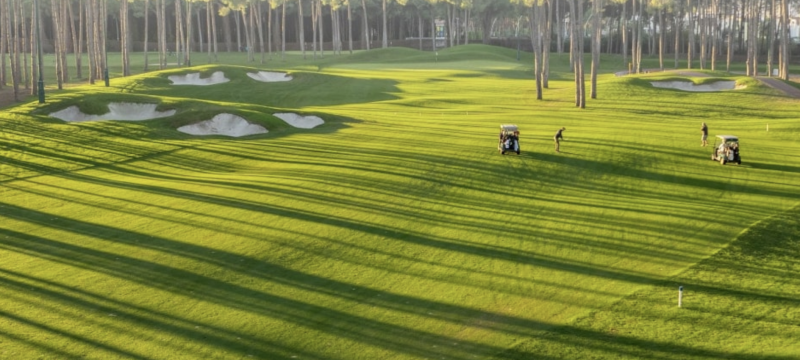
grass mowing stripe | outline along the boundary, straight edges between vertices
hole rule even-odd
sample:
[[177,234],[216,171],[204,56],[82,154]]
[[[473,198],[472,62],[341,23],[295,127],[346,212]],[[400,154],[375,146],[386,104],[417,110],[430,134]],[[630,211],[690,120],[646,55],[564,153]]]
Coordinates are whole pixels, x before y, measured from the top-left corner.
[[[607,309],[600,310],[578,319],[569,326],[555,330],[535,340],[529,340],[506,353],[497,356],[498,359],[543,357],[564,358],[612,357],[616,358],[701,359],[723,358],[740,359],[793,359],[800,356],[797,340],[800,336],[800,302],[796,296],[800,290],[800,262],[800,206],[758,222],[743,232],[731,243],[716,254],[674,277],[624,298]],[[679,285],[685,288],[682,308],[677,308],[677,289]]]

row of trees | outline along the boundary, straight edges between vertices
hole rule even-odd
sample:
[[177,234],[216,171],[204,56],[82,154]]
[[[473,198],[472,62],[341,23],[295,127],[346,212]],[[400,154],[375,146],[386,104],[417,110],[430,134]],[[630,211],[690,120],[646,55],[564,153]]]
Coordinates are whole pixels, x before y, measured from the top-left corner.
[[[621,54],[633,73],[642,71],[642,53],[658,54],[660,69],[665,68],[665,55],[674,54],[674,68],[684,56],[689,68],[716,69],[723,55],[729,71],[734,54],[745,55],[748,75],[758,75],[758,65],[765,55],[769,75],[775,68],[780,77],[788,79],[790,10],[798,0],[393,0],[24,0],[0,0],[0,87],[11,84],[18,95],[21,87],[36,92],[38,38],[42,39],[41,45],[56,55],[57,88],[70,78],[69,58],[74,57],[75,78],[85,78],[82,69],[83,56],[87,57],[90,83],[101,79],[107,66],[106,52],[110,49],[121,52],[123,76],[130,75],[130,56],[135,49],[144,53],[144,71],[150,70],[148,52],[158,52],[158,69],[164,69],[172,56],[177,65],[191,65],[193,52],[205,52],[208,63],[217,61],[218,46],[221,42],[229,52],[235,36],[236,49],[245,52],[249,61],[272,59],[274,52],[282,57],[290,43],[305,56],[324,56],[325,46],[336,55],[345,49],[370,49],[378,37],[382,48],[408,36],[415,36],[419,47],[435,48],[440,35],[448,47],[476,41],[490,42],[493,34],[503,27],[514,27],[517,35],[529,38],[535,61],[537,98],[542,99],[544,90],[548,87],[549,53],[569,51],[576,84],[576,106],[584,107],[586,103],[583,58],[587,41],[591,51],[591,99],[597,96],[596,82],[601,52]],[[37,28],[37,12],[41,21]]]

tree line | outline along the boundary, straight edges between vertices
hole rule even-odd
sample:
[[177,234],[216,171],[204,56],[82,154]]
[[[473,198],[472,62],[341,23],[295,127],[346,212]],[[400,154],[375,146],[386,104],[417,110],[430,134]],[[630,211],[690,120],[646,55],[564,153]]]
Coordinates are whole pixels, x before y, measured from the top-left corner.
[[[37,47],[55,55],[56,86],[60,89],[69,78],[87,79],[93,83],[103,78],[109,51],[121,53],[123,77],[130,74],[130,56],[135,51],[144,54],[144,71],[166,68],[169,61],[188,66],[196,56],[204,56],[207,62],[216,62],[218,51],[242,51],[249,61],[262,63],[274,57],[282,58],[288,49],[300,51],[304,58],[324,56],[326,50],[333,54],[389,46],[396,42],[424,49],[480,42],[488,44],[498,37],[511,36],[528,40],[534,59],[537,98],[541,99],[548,86],[549,60],[551,51],[571,53],[570,63],[575,75],[576,107],[586,107],[584,55],[591,53],[590,98],[597,98],[596,78],[600,67],[600,53],[620,54],[632,73],[642,72],[642,55],[658,56],[660,69],[666,68],[670,53],[674,69],[682,59],[692,68],[718,70],[722,61],[729,72],[734,56],[744,56],[747,76],[758,75],[759,64],[766,65],[767,73],[787,80],[791,43],[789,26],[791,10],[797,6],[797,0],[325,0],[0,0],[0,87],[13,86],[15,98],[24,91],[37,92]],[[149,64],[149,52],[158,53],[157,64]],[[88,62],[89,74],[82,73],[84,60]]]

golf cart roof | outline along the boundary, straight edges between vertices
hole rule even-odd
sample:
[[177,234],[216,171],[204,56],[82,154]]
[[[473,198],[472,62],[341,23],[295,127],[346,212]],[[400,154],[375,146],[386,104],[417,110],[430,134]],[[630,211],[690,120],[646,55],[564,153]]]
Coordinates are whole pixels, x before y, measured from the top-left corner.
[[508,124],[502,124],[504,125],[500,125],[502,131],[503,130],[512,132],[518,130],[518,128],[516,125]]
[[738,137],[733,135],[717,135],[717,138],[719,138],[726,142],[735,141],[739,142],[738,141]]

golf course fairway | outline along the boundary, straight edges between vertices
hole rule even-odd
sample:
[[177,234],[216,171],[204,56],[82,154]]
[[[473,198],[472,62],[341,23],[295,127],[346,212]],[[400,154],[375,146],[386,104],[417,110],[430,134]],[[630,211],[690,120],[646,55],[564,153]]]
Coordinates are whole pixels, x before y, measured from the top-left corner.
[[[603,57],[597,99],[588,99],[586,109],[574,108],[575,89],[566,54],[554,55],[544,100],[537,102],[530,53],[517,60],[516,50],[470,44],[433,53],[394,48],[307,60],[295,56],[263,64],[205,65],[152,72],[111,80],[111,86],[85,85],[49,92],[46,105],[33,101],[0,110],[0,359],[624,359],[796,359],[800,357],[800,128],[798,102],[752,78],[711,71],[701,80],[667,72],[617,77],[618,57]],[[63,121],[48,115],[75,105],[85,114],[105,114],[110,103],[156,104],[156,111],[176,110],[173,116],[141,121]],[[225,113],[268,129],[266,133],[240,137],[188,135],[176,129]],[[700,147],[700,123],[709,124],[711,145],[716,135],[737,135],[741,146],[742,165],[721,165],[710,160],[712,145]],[[736,81],[740,90],[694,93],[652,87],[652,81],[722,81]],[[516,124],[520,130],[521,155],[497,152],[499,124]],[[173,86],[167,77],[198,73],[203,79],[218,71],[231,81],[204,86]],[[312,128],[295,127],[273,115],[281,113],[320,117],[325,122]],[[263,71],[286,73],[290,81],[260,82],[246,75]],[[560,152],[554,152],[553,134],[565,126]],[[679,309],[678,286],[685,288]]]

